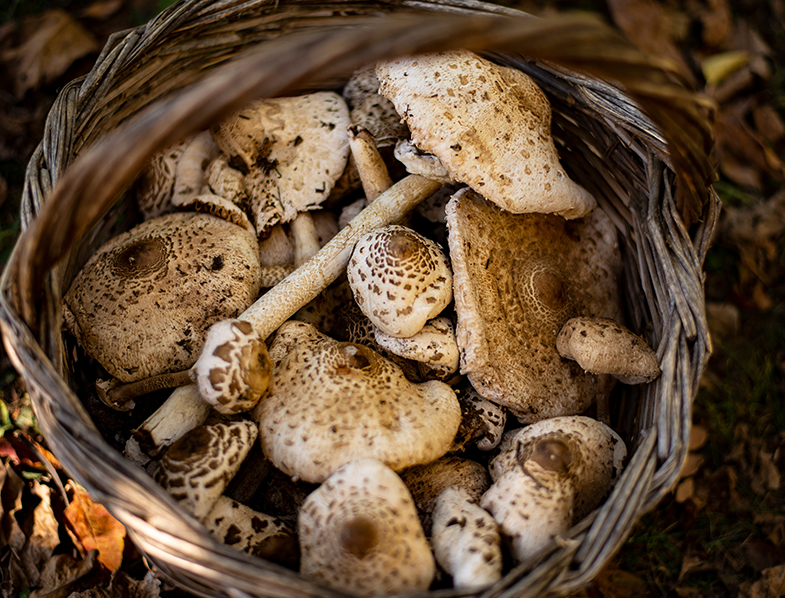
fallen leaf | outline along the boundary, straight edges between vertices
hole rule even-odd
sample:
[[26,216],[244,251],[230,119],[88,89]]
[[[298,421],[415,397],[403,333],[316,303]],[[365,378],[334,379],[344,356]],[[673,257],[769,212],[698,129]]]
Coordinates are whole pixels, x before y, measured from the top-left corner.
[[31,491],[40,501],[33,511],[33,529],[28,539],[30,554],[35,562],[43,563],[51,557],[55,548],[60,544],[59,533],[59,522],[53,510],[51,498],[52,490],[48,486],[34,479],[31,483]]
[[594,585],[600,592],[604,598],[640,598],[651,595],[648,589],[648,585],[644,580],[630,572],[610,567],[606,567],[597,576],[594,581]]
[[785,595],[785,563],[762,571],[762,577],[754,582],[746,582],[741,585],[738,598],[780,598]]
[[675,498],[677,503],[681,504],[693,497],[695,488],[694,480],[692,477],[688,477],[680,482],[676,489]]
[[[704,446],[708,439],[708,431],[703,425],[692,425],[688,449],[691,451],[695,451],[699,450]],[[736,309],[736,314],[738,317],[738,309]]]
[[697,473],[704,460],[701,455],[694,453],[688,453],[684,463],[680,472],[680,478],[686,478]]
[[98,550],[97,561],[110,571],[118,570],[122,562],[126,531],[124,526],[118,521],[101,505],[92,501],[86,491],[74,483],[70,488],[73,494],[73,498],[65,511],[65,516],[68,523],[69,529],[86,551]]
[[754,106],[752,111],[753,121],[758,132],[763,139],[770,143],[775,143],[785,136],[785,124],[774,107],[768,103],[763,103]]
[[688,574],[710,571],[714,571],[717,567],[712,563],[708,562],[697,556],[691,555],[683,558],[678,579],[680,581],[684,579]]
[[5,50],[0,57],[6,64],[13,76],[14,91],[17,97],[21,99],[28,90],[35,89],[58,78],[78,59],[98,49],[98,45],[94,37],[65,11],[58,9],[52,9],[40,15],[25,19],[22,28],[23,43],[18,47]]
[[138,581],[131,578],[121,571],[116,571],[112,576],[109,584],[106,588],[98,587],[86,590],[82,592],[73,594],[68,598],[160,598],[161,582],[153,571],[148,571],[144,578]]
[[80,15],[82,18],[86,18],[98,20],[103,20],[107,19],[118,12],[122,8],[123,0],[98,0],[81,11]]
[[76,559],[68,554],[57,555],[48,560],[44,566],[40,576],[40,587],[30,593],[29,598],[65,598],[72,593],[74,585],[94,570],[97,555],[94,551],[87,554],[84,559]]
[[750,59],[749,53],[745,51],[729,51],[709,56],[702,61],[701,68],[707,85],[715,86],[724,80],[730,75],[748,63]]

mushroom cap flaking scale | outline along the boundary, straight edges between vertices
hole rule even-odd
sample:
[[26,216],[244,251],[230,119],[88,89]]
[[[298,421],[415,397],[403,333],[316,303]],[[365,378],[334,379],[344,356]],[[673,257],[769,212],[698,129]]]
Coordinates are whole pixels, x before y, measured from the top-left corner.
[[213,323],[239,314],[254,302],[259,292],[260,270],[257,241],[254,235],[245,229],[212,216],[193,213],[176,213],[149,220],[107,242],[89,260],[74,280],[63,302],[65,325],[90,355],[97,359],[110,374],[125,383],[191,367],[202,349],[207,330]]
[[437,244],[409,228],[398,225],[389,225],[371,232],[359,239],[355,246],[347,268],[347,278],[358,306],[379,329],[392,336],[411,337],[422,329],[426,322],[439,314],[452,301],[452,273],[446,257]]
[[569,221],[551,214],[512,214],[500,209],[469,189],[463,189],[454,195],[446,209],[457,321],[456,338],[461,351],[461,371],[482,396],[506,407],[524,424],[551,417],[581,413],[609,388],[602,376],[587,374],[575,363],[563,359],[556,350],[556,337],[564,322],[578,315],[599,316],[622,320],[619,290],[621,262],[616,229],[604,212],[595,210],[585,218]]
[[380,62],[375,70],[380,82],[380,93],[391,100],[411,131],[412,144],[436,156],[446,168],[451,178],[466,184],[502,208],[515,213],[539,212],[560,214],[566,218],[577,218],[588,214],[596,204],[594,198],[584,189],[572,181],[561,166],[551,134],[551,107],[545,95],[530,78],[519,70],[497,65],[465,50],[452,51],[405,57]]
[[333,588],[364,596],[376,596],[428,590],[435,573],[434,559],[418,519],[416,509],[407,489],[395,472],[380,462],[372,459],[362,459],[344,465],[306,498],[299,512],[298,527],[301,549],[301,574]]
[[306,323],[290,321],[280,327],[270,348],[274,371],[271,386],[253,413],[259,425],[263,451],[273,464],[288,475],[310,482],[320,483],[345,463],[362,458],[378,459],[396,470],[432,461],[447,452],[460,423],[460,407],[454,392],[448,385],[435,381],[411,384],[398,367],[367,347],[333,340]]

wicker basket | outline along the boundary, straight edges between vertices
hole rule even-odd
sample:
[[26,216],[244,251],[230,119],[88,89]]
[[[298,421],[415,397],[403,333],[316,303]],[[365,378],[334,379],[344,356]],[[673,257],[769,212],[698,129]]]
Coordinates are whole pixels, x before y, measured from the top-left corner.
[[[654,384],[628,388],[617,398],[615,426],[627,442],[633,457],[608,501],[537,558],[519,566],[481,595],[526,597],[565,593],[585,585],[620,547],[641,515],[654,507],[675,484],[687,451],[692,402],[710,350],[702,288],[702,264],[720,204],[709,186],[714,176],[707,157],[711,141],[701,102],[681,87],[676,71],[643,56],[599,20],[576,17],[537,19],[500,7],[467,0],[345,0],[320,4],[299,0],[198,0],[178,2],[147,25],[112,36],[91,73],[64,88],[49,116],[44,138],[28,166],[22,218],[25,229],[2,281],[1,311],[5,345],[16,367],[25,378],[49,446],[71,474],[126,525],[133,540],[165,576],[184,589],[203,596],[340,596],[305,580],[290,570],[238,553],[215,542],[199,525],[184,515],[166,493],[106,442],[73,390],[74,365],[61,337],[60,300],[76,269],[118,223],[116,203],[153,153],[253,99],[309,89],[338,87],[361,64],[404,52],[466,47],[526,72],[544,88],[554,107],[554,136],[569,174],[590,190],[618,227],[624,259],[625,298],[630,327],[647,336],[661,358],[663,374]],[[439,590],[437,595],[476,595],[465,591]]]

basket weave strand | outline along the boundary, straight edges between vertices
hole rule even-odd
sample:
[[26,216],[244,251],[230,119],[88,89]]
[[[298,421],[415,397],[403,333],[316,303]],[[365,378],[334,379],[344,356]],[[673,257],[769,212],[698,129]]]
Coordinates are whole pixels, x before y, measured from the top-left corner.
[[554,109],[553,132],[568,174],[591,191],[618,228],[623,255],[625,300],[630,327],[648,338],[662,361],[663,376],[650,385],[626,388],[616,402],[615,426],[627,442],[633,456],[608,501],[542,553],[508,573],[502,581],[483,592],[440,590],[426,595],[526,598],[569,591],[587,583],[622,545],[636,521],[674,487],[687,450],[692,401],[710,350],[703,302],[701,266],[718,215],[718,199],[708,186],[714,176],[707,157],[711,141],[701,102],[680,86],[676,70],[643,56],[600,21],[578,17],[532,19],[503,8],[472,1],[398,2],[209,1],[178,2],[145,26],[112,36],[89,75],[66,86],[51,111],[44,139],[29,163],[23,200],[23,233],[2,279],[0,318],[9,355],[27,382],[47,443],[71,474],[124,523],[133,539],[165,576],[192,593],[205,596],[342,596],[301,579],[296,573],[216,544],[153,480],[124,460],[101,436],[72,388],[76,366],[63,349],[59,302],[76,269],[106,237],[133,223],[119,221],[122,205],[110,209],[155,151],[199,129],[253,98],[342,85],[352,70],[370,61],[404,52],[456,47],[457,43],[529,74],[549,96]]

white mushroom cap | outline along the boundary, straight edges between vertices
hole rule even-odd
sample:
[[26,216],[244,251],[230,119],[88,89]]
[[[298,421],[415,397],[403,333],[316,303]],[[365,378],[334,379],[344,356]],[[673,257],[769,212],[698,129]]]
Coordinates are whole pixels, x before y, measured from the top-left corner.
[[511,214],[500,209],[467,188],[455,194],[447,206],[450,254],[453,271],[458,344],[461,349],[461,371],[482,396],[506,407],[523,423],[585,411],[607,387],[600,375],[586,374],[576,363],[564,360],[556,351],[556,337],[564,322],[578,315],[602,316],[621,320],[621,300],[619,294],[621,260],[616,229],[602,210],[595,210],[585,218],[570,221],[548,214]]
[[560,163],[551,134],[551,108],[546,96],[529,77],[519,70],[496,65],[466,50],[453,51],[399,58],[379,63],[375,72],[380,81],[380,92],[391,100],[410,128],[412,141],[415,146],[438,157],[453,179],[465,183],[503,209],[516,213],[538,212],[559,214],[567,218],[579,218],[589,213],[597,203],[587,191],[570,180]]
[[625,444],[619,435],[607,425],[590,418],[582,416],[564,416],[541,421],[505,435],[499,448],[499,454],[489,463],[489,470],[492,478],[497,481],[507,472],[516,468],[521,460],[538,440],[544,438],[552,438],[570,444],[581,465],[576,464],[572,471],[575,478],[575,493],[574,513],[576,522],[589,514],[612,489],[621,473],[627,452]]
[[455,336],[454,328],[450,319],[446,317],[439,317],[429,321],[419,332],[412,336],[403,338],[388,335],[376,327],[374,333],[375,339],[379,346],[396,355],[426,364],[433,370],[434,374],[443,379],[458,371],[459,361],[459,351]]
[[433,526],[431,540],[436,560],[453,578],[454,588],[479,588],[489,586],[501,579],[503,563],[500,536],[498,526],[490,513],[479,507],[466,490],[449,486],[436,499],[433,514]]
[[439,245],[408,228],[398,225],[390,225],[368,233],[357,242],[347,267],[347,277],[357,303],[361,309],[378,328],[392,336],[409,337],[421,330],[425,323],[439,314],[452,301],[452,274],[447,259]]
[[376,458],[396,470],[437,459],[448,450],[460,423],[460,406],[453,390],[439,381],[411,384],[396,365],[364,346],[336,341],[319,333],[312,325],[290,320],[280,327],[270,348],[270,356],[274,365],[273,379],[268,392],[254,412],[255,419],[259,422],[262,446],[265,454],[275,466],[288,474],[310,482],[321,482],[346,462],[363,458]]
[[390,468],[373,459],[363,459],[343,466],[307,497],[300,510],[298,528],[301,550],[301,574],[331,588],[363,596],[376,596],[428,590],[435,573],[434,559],[417,517],[417,513],[408,491],[402,481]]
[[230,414],[248,411],[256,405],[268,386],[272,371],[272,366],[265,342],[249,322],[240,320],[224,320],[213,325],[208,332],[201,358],[194,366],[193,374],[198,385],[201,396],[218,411],[225,414]]
[[446,185],[454,183],[449,173],[438,157],[423,151],[419,149],[408,140],[400,140],[396,146],[394,153],[395,157],[406,167],[407,172],[420,175],[441,182]]
[[257,428],[252,422],[243,420],[233,422],[201,426],[191,431],[169,447],[160,461],[160,466],[155,475],[155,479],[166,490],[190,513],[200,521],[204,519],[221,496],[231,480],[235,476],[257,437]]
[[626,384],[638,384],[650,382],[659,376],[661,371],[656,354],[645,340],[614,320],[607,318],[576,317],[571,319],[565,323],[556,339],[556,348],[562,357],[575,360],[586,371],[597,374],[609,374]]
[[74,280],[63,302],[65,323],[90,355],[96,358],[112,376],[125,383],[191,367],[202,349],[207,329],[214,322],[237,315],[251,305],[258,295],[260,270],[256,237],[245,229],[211,216],[192,213],[176,213],[150,220],[110,240],[95,253]]

